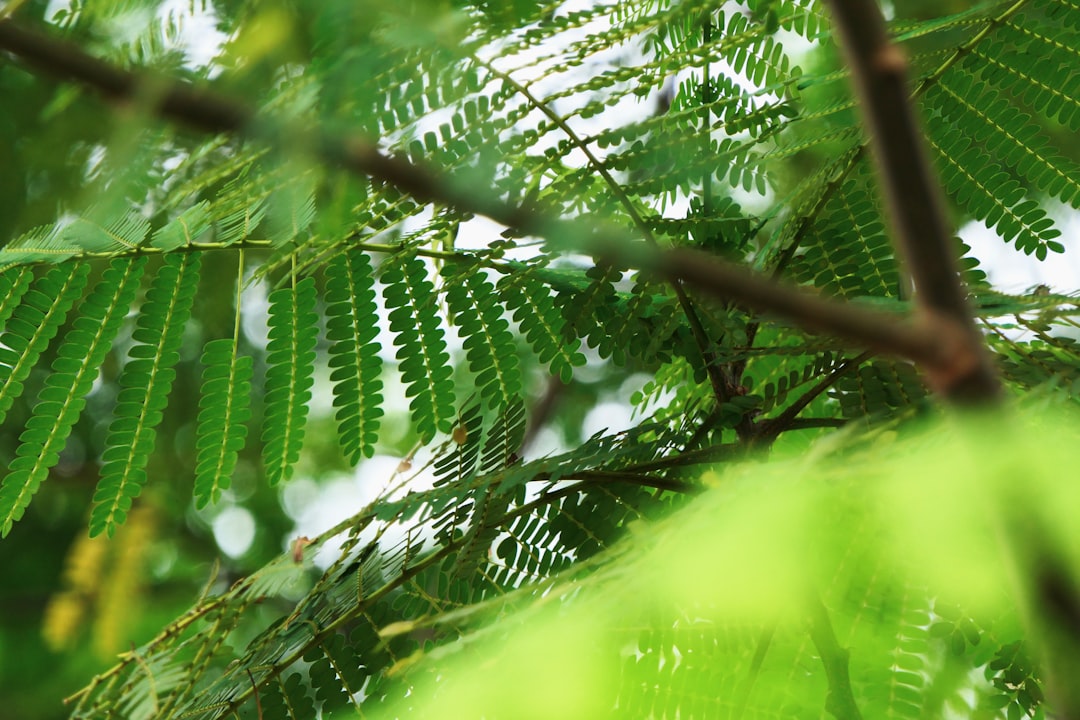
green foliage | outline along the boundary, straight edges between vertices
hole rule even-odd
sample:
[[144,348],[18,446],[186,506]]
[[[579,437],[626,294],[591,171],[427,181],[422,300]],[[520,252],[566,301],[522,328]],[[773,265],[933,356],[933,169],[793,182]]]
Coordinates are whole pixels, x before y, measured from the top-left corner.
[[267,348],[266,406],[263,425],[264,463],[268,480],[272,484],[289,478],[300,455],[311,392],[317,334],[317,316],[314,311],[316,299],[313,277],[299,279],[292,275],[287,286],[274,291],[270,296],[269,323],[269,341]]
[[94,505],[90,520],[90,531],[93,536],[105,531],[110,536],[125,519],[134,498],[139,495],[147,479],[145,468],[154,446],[157,426],[161,421],[175,375],[175,368],[199,274],[200,255],[192,253],[167,256],[150,285],[132,338],[135,342],[128,351],[129,359],[116,383],[121,387],[114,418],[106,439],[100,480],[94,495]]
[[4,418],[14,402],[24,392],[24,383],[47,344],[55,335],[85,283],[89,268],[84,264],[69,263],[52,269],[33,284],[9,318],[0,341],[4,346],[0,351],[0,419]]
[[362,457],[371,457],[377,442],[382,400],[381,359],[378,354],[376,308],[372,271],[367,255],[358,251],[349,251],[341,259],[325,265],[328,278],[326,290],[327,338],[331,344],[328,350],[337,420],[341,447],[353,465]]
[[114,261],[90,294],[81,303],[79,316],[59,349],[32,415],[20,437],[20,446],[0,489],[0,506],[3,516],[2,529],[4,536],[22,515],[31,498],[58,460],[60,452],[85,405],[84,397],[91,388],[99,367],[108,352],[119,329],[128,306],[132,301],[143,271],[144,259]]
[[453,319],[463,337],[467,360],[474,375],[482,398],[492,407],[507,407],[519,399],[522,389],[522,382],[513,335],[509,332],[509,323],[502,317],[504,313],[491,283],[474,267],[456,267],[445,265],[444,275],[449,286],[446,292],[447,303]]
[[251,415],[248,405],[252,375],[252,357],[238,355],[236,340],[222,339],[206,343],[202,359],[204,369],[196,445],[198,453],[193,493],[198,507],[220,500],[221,491],[228,488],[247,434],[247,423]]
[[390,329],[394,334],[394,344],[399,347],[397,356],[403,381],[406,385],[406,396],[411,397],[410,408],[418,435],[424,441],[430,441],[437,431],[448,432],[455,410],[452,371],[440,319],[436,312],[434,287],[427,277],[427,265],[416,256],[409,254],[390,263],[383,271],[381,277],[384,287],[384,297],[390,312]]
[[[696,293],[623,258],[576,256],[573,237],[527,237],[383,182],[353,176],[319,157],[323,141],[353,130],[452,179],[451,190],[620,229],[660,247],[692,247],[842,299],[899,314],[910,310],[908,283],[894,254],[867,147],[823,7],[811,0],[675,3],[658,0],[602,3],[348,2],[206,6],[228,40],[212,67],[181,62],[178,19],[152,13],[155,3],[86,1],[42,22],[35,2],[13,15],[126,67],[198,81],[260,110],[248,138],[176,129],[154,116],[154,91],[114,116],[91,93],[51,83],[4,61],[0,86],[20,109],[0,120],[0,139],[12,137],[11,234],[0,249],[0,403],[7,471],[0,486],[0,528],[6,543],[85,532],[114,536],[134,506],[157,509],[176,544],[148,551],[146,578],[176,581],[188,606],[215,546],[208,527],[220,510],[241,507],[258,519],[253,550],[230,560],[185,615],[174,597],[69,706],[73,717],[300,718],[341,714],[545,717],[816,717],[841,708],[826,664],[847,652],[853,697],[863,717],[1040,716],[1046,674],[1017,607],[1031,598],[996,555],[980,518],[999,518],[1022,566],[1036,542],[1009,525],[1022,509],[1045,521],[1047,543],[1074,578],[1074,532],[1060,514],[1076,502],[1052,469],[1074,465],[1067,439],[975,441],[950,425],[912,439],[911,418],[934,410],[917,368]],[[1048,0],[933,6],[896,2],[891,32],[911,61],[912,96],[957,226],[973,220],[1040,261],[1064,250],[1061,218],[1080,207],[1075,131],[1080,124],[1080,9]],[[992,289],[965,245],[964,278],[1009,392],[1049,404],[1074,404],[1080,389],[1075,297],[1056,293],[1005,294]],[[385,492],[332,529],[295,539],[292,487],[266,488],[355,466],[368,489],[373,456],[405,457]],[[630,430],[581,437],[589,411],[631,399],[637,411]],[[802,458],[725,466],[769,447],[808,451]],[[564,446],[543,457],[531,444],[542,429]]]
[[[899,439],[885,439],[809,463],[803,459],[737,466],[705,478],[714,487],[668,518],[639,529],[600,557],[585,577],[570,571],[555,575],[542,591],[549,600],[479,618],[452,653],[431,652],[411,663],[398,683],[403,692],[375,717],[490,714],[513,717],[637,717],[688,712],[701,717],[798,716],[820,714],[831,687],[821,664],[836,661],[850,667],[852,695],[863,717],[918,717],[1002,711],[1039,715],[1040,684],[1018,638],[1021,610],[1032,589],[1011,579],[1009,561],[999,554],[993,535],[1029,550],[1040,542],[1021,529],[1031,520],[1068,545],[1076,540],[1076,526],[1061,509],[1076,502],[1076,487],[1061,478],[1058,468],[1077,461],[1070,439],[1076,430],[1076,417],[1010,416],[1008,429],[986,419],[938,422]],[[407,630],[438,633],[463,624],[463,614],[447,612]],[[1036,460],[1014,460],[1016,446],[1039,450]],[[833,635],[847,651],[817,641],[817,632]],[[970,513],[971,494],[980,496],[980,513]],[[993,706],[986,699],[1010,686]],[[880,534],[890,543],[869,541]]]
[[577,349],[580,342],[576,339],[567,339],[563,332],[564,320],[556,310],[554,301],[546,285],[526,267],[518,272],[505,276],[500,281],[498,288],[504,302],[518,324],[521,332],[536,354],[540,362],[549,364],[551,373],[567,383],[573,379],[574,367],[585,364],[585,358]]

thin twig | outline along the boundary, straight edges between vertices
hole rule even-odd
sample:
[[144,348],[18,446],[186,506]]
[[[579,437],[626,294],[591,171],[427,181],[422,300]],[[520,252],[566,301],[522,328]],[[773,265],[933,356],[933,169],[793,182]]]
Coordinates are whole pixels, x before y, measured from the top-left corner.
[[747,450],[746,446],[740,443],[731,443],[705,447],[631,465],[623,469],[624,472],[643,473],[670,468],[689,467],[735,459],[745,455]]
[[[559,480],[598,484],[615,483],[619,482],[675,492],[687,493],[702,489],[699,485],[684,481],[643,474],[643,472],[626,470],[612,471],[593,470],[578,472],[560,476]],[[547,473],[541,473],[530,479],[530,482],[547,482],[551,480],[551,475]]]
[[862,354],[844,361],[831,372],[788,406],[777,416],[759,424],[760,429],[758,439],[767,443],[771,442],[783,432],[791,428],[799,413],[803,410],[815,399],[828,389],[833,386],[838,379],[852,367],[856,367],[871,357],[873,353],[864,351]]
[[256,716],[257,720],[263,720],[263,714],[261,704],[260,696],[256,682],[249,667],[246,671],[251,685],[256,707]]

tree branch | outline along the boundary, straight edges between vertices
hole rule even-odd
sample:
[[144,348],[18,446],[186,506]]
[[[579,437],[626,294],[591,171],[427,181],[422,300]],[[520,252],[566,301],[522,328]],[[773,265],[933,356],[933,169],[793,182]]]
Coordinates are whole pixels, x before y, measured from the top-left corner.
[[956,328],[957,362],[954,366],[927,370],[932,387],[957,404],[987,404],[1000,399],[1000,386],[966,300],[960,280],[940,194],[934,181],[908,96],[907,63],[902,51],[889,41],[881,12],[875,0],[828,0],[843,48],[848,59],[878,166],[878,175],[890,214],[898,253],[903,256],[915,285],[917,303],[924,316],[948,318]]
[[[623,483],[680,493],[693,493],[702,489],[700,485],[680,480],[665,478],[627,470],[610,471],[602,470],[585,470],[560,476],[559,481],[575,481],[594,484]],[[550,473],[540,473],[529,482],[545,482],[550,481],[551,477]]]
[[49,74],[90,86],[116,102],[138,102],[162,117],[205,132],[242,134],[272,142],[310,148],[328,163],[388,183],[422,201],[438,201],[468,213],[486,216],[519,232],[548,239],[553,244],[605,257],[680,280],[720,299],[737,301],[757,310],[782,316],[807,328],[842,337],[876,351],[896,354],[921,363],[932,377],[958,376],[962,380],[973,361],[970,338],[961,322],[940,314],[928,316],[919,327],[889,315],[820,298],[698,251],[684,249],[664,250],[633,239],[625,230],[611,226],[549,217],[526,207],[515,207],[499,201],[493,193],[477,193],[475,186],[422,165],[382,153],[376,144],[355,134],[333,134],[278,123],[225,96],[178,81],[140,75],[110,65],[65,42],[26,29],[9,19],[0,23],[0,48]]
[[843,427],[848,424],[848,420],[842,418],[838,418],[816,417],[818,418],[795,418],[790,421],[786,429],[790,431],[797,430],[825,428],[838,428]]
[[[836,380],[851,368],[857,366],[872,356],[871,352],[864,352],[856,357],[844,361],[830,373],[792,403],[777,416],[759,424],[759,440],[770,443],[784,431],[793,428],[798,415],[803,410],[816,398],[834,384]],[[813,427],[805,424],[801,427]]]

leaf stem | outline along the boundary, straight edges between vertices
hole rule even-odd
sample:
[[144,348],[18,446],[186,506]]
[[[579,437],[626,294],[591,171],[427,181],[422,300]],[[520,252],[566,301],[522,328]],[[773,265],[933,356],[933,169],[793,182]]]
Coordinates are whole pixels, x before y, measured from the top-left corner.
[[238,254],[238,270],[236,296],[236,306],[234,322],[234,356],[238,349],[241,325],[242,292],[243,288],[243,276],[245,261],[243,248],[240,248]]

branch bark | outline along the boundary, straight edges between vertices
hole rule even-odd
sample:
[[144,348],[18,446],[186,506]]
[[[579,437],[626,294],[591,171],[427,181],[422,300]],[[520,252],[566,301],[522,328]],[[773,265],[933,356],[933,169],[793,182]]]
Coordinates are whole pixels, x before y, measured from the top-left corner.
[[957,365],[938,369],[927,368],[929,382],[938,392],[956,404],[990,404],[999,400],[1001,393],[999,383],[965,297],[944,212],[944,204],[932,174],[908,94],[907,63],[902,51],[889,40],[881,11],[874,0],[828,0],[842,48],[847,56],[878,166],[878,175],[894,229],[894,244],[905,261],[916,289],[915,298],[923,317],[947,319],[954,327]]
[[850,369],[859,365],[872,357],[872,353],[864,352],[858,356],[844,361],[829,374],[793,402],[778,415],[761,423],[757,440],[766,444],[773,442],[781,433],[798,425],[804,428],[816,426],[807,422],[797,423],[799,413],[830,387],[845,373]]

